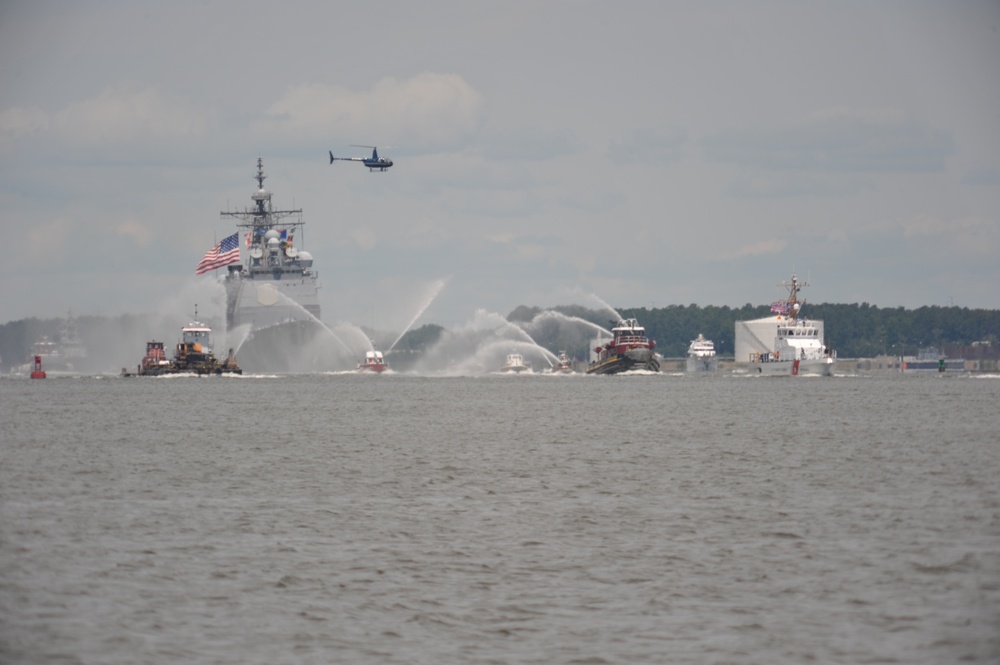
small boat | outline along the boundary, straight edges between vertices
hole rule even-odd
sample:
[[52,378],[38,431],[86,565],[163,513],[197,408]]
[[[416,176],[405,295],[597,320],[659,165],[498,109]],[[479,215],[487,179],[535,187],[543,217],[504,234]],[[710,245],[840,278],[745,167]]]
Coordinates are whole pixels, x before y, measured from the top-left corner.
[[146,344],[146,353],[140,362],[138,375],[156,375],[165,373],[169,373],[170,365],[170,361],[167,357],[164,347],[164,342],[152,340]]
[[520,373],[529,369],[529,368],[524,362],[523,355],[514,353],[507,355],[505,362],[501,368],[500,371],[504,373]]
[[182,339],[177,345],[173,359],[167,360],[163,342],[154,340],[147,342],[146,354],[141,361],[134,375],[123,369],[122,376],[156,376],[172,374],[218,375],[227,374],[242,374],[242,370],[236,362],[232,349],[224,360],[220,362],[212,352],[210,327],[198,321],[193,321],[182,328]]
[[572,361],[565,351],[560,351],[557,363],[553,368],[553,372],[558,373],[571,373],[575,372]]
[[658,372],[660,367],[659,361],[654,351],[656,343],[645,336],[645,330],[635,318],[621,320],[612,329],[612,340],[594,349],[597,356],[585,371],[589,374],[614,374],[636,369]]
[[376,349],[366,352],[365,358],[362,362],[358,363],[357,370],[360,372],[368,372],[381,373],[387,369],[383,353]]
[[718,360],[713,341],[705,339],[703,335],[699,333],[698,337],[690,343],[688,351],[687,362],[687,372],[715,372],[718,368]]

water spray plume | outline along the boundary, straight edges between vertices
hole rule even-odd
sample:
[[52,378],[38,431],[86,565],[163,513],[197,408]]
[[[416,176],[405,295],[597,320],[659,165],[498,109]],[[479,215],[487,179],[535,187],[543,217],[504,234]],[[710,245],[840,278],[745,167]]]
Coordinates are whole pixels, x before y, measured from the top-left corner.
[[623,317],[612,307],[610,305],[595,294],[592,293],[588,295],[593,298],[605,308],[609,311],[614,314],[616,321],[620,321]]
[[410,322],[386,351],[386,353],[392,350],[395,346],[429,307],[446,284],[450,277],[438,281],[432,284],[431,292],[429,296],[418,310],[416,314]]

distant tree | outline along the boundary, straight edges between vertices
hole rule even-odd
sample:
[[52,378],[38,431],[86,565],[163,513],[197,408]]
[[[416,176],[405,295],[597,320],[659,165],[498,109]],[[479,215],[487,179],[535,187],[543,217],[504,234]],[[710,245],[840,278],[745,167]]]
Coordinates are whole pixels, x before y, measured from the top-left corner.
[[404,334],[396,344],[393,350],[423,351],[437,342],[445,329],[439,325],[433,324],[427,324],[419,328],[411,330]]
[[526,323],[530,322],[539,314],[544,310],[538,307],[530,307],[522,305],[515,308],[506,318],[509,321],[513,323],[519,322]]

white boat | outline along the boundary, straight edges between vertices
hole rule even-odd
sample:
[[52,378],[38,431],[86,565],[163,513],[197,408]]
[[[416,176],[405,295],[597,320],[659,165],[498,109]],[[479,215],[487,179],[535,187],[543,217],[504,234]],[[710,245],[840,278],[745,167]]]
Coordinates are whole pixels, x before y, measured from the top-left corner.
[[369,372],[380,373],[384,372],[387,368],[384,358],[383,352],[377,349],[374,349],[366,352],[365,359],[357,365],[358,372]]
[[500,371],[506,373],[519,373],[528,370],[529,368],[524,362],[522,354],[507,354],[506,360]]
[[[778,316],[749,322],[736,322],[736,339],[737,361],[741,360],[742,349],[751,348],[747,357],[750,373],[768,376],[780,376],[813,375],[832,376],[837,354],[825,346],[822,325],[802,317],[801,307],[805,302],[798,299],[799,290],[808,284],[799,281],[793,273],[791,281],[779,284],[789,290],[787,299],[772,302],[770,310]],[[765,344],[764,339],[772,329],[774,337],[770,344]]]
[[690,343],[688,351],[687,362],[687,372],[715,372],[718,368],[718,360],[713,341],[705,339],[703,335],[699,333],[698,337]]

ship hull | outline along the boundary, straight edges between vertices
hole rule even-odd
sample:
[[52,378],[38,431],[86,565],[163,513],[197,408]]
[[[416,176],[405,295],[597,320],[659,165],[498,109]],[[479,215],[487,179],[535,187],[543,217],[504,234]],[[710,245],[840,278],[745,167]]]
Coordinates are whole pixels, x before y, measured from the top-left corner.
[[[219,367],[179,368],[175,367],[155,368],[140,368],[134,376],[146,376],[187,375],[192,375],[205,376],[230,374],[241,375],[243,369],[218,366]],[[132,374],[124,373],[123,376],[133,376]]]
[[606,359],[592,363],[587,370],[587,374],[615,374],[635,370],[643,370],[657,372],[661,368],[651,349],[633,349],[621,355],[614,355]]
[[764,376],[787,376],[806,375],[833,376],[833,370],[834,362],[832,358],[827,357],[819,359],[782,360],[763,362],[752,362],[749,366],[749,373]]
[[718,357],[688,357],[686,363],[686,369],[688,373],[711,372],[718,371]]
[[264,279],[249,277],[242,277],[241,273],[233,272],[226,278],[227,304],[227,324],[230,331],[248,325],[252,331],[267,328],[290,321],[309,320],[319,320],[320,309],[316,276],[293,272],[281,273],[277,279]]
[[279,275],[277,279],[264,279],[249,277],[244,273],[232,273],[226,278],[228,345],[234,346],[241,366],[250,373],[305,373],[319,371],[335,371],[344,367],[342,344],[320,320],[317,279],[314,275],[291,272]]
[[345,359],[349,357],[349,351],[323,324],[311,321],[290,321],[251,331],[244,339],[229,340],[229,344],[237,344],[233,351],[240,365],[246,372],[256,374],[307,373],[341,371],[350,367]]

